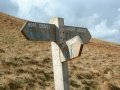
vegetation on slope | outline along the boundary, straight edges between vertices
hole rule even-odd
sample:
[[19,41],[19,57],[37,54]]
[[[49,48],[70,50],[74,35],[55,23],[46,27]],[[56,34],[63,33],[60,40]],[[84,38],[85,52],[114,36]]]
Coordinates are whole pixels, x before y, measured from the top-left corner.
[[[20,30],[25,21],[17,18],[0,13],[0,90],[54,90],[53,70],[52,67],[51,53],[50,42],[45,42],[39,41],[41,42],[35,41],[36,42],[31,41],[27,41],[21,33]],[[94,39],[92,39],[90,43],[86,45],[84,45],[84,48],[81,57],[79,57],[68,62],[69,66],[69,68],[70,86],[71,90],[107,90],[106,88],[114,87],[113,88],[115,89],[112,90],[119,90],[119,88],[117,89],[114,88],[120,87],[120,45],[115,44],[98,40]]]

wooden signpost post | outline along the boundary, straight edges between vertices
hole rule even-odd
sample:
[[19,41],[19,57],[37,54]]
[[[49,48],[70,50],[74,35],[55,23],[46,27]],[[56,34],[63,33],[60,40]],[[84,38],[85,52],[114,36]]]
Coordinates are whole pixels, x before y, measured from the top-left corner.
[[26,24],[22,27],[21,31],[26,38],[26,39],[34,41],[51,41],[52,56],[53,68],[54,74],[55,90],[70,90],[69,85],[68,68],[68,66],[67,61],[76,57],[80,56],[82,49],[84,44],[89,43],[91,36],[87,28],[76,27],[70,26],[66,26],[65,27],[63,18],[61,18],[55,17],[51,19],[49,24],[43,23],[29,22],[29,21],[25,23]]

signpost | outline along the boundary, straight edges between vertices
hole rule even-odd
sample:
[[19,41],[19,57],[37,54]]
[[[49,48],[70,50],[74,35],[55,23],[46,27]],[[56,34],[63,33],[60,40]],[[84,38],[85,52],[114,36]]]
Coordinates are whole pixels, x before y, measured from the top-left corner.
[[55,17],[50,20],[50,24],[43,23],[29,22],[29,21],[25,23],[26,24],[22,27],[21,31],[26,38],[26,39],[34,41],[51,41],[52,57],[53,66],[54,76],[55,86],[55,90],[70,90],[69,85],[68,68],[68,66],[67,61],[69,60],[77,57],[80,56],[82,49],[84,44],[89,43],[91,36],[87,28],[76,27],[70,26],[66,26],[65,27],[63,18],[62,18]]

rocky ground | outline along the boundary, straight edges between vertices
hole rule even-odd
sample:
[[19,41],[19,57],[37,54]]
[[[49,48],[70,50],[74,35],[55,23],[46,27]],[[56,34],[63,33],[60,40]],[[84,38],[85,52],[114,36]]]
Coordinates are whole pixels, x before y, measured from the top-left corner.
[[[20,29],[25,22],[25,20],[23,20],[1,13],[0,14],[0,90],[54,90],[53,70],[52,67],[51,53],[50,42],[27,41],[22,34],[21,35]],[[84,45],[84,48],[81,57],[79,57],[68,62],[69,68],[70,86],[71,90],[120,90],[120,44],[116,44],[99,40],[95,39],[92,39],[89,44]]]

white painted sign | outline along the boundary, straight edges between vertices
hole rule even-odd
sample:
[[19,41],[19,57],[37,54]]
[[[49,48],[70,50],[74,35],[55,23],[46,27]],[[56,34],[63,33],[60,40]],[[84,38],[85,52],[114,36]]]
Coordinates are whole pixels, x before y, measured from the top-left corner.
[[61,47],[60,45],[60,58],[61,62],[68,61],[66,60],[72,59],[79,56],[81,45],[82,47],[83,42],[79,36],[75,36],[75,37],[67,41],[63,44],[62,45]]

